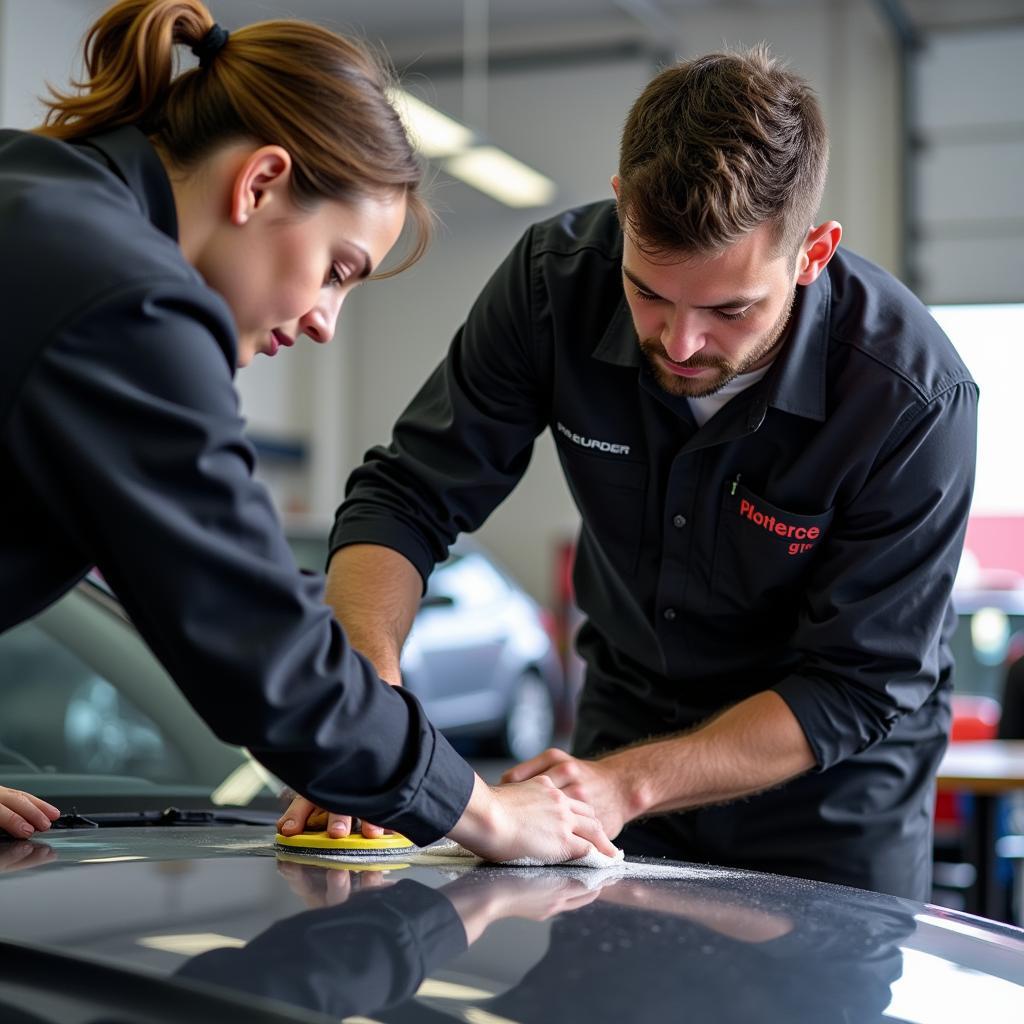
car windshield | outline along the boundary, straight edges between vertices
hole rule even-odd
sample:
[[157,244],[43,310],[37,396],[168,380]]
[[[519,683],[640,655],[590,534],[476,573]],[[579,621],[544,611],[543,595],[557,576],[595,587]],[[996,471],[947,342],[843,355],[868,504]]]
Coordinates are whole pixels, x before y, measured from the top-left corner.
[[172,803],[182,807],[244,807],[277,810],[281,785],[241,749],[219,741],[190,706],[139,637],[101,581],[90,578],[37,617],[0,635],[0,783],[49,799],[64,810],[83,813],[160,808]]

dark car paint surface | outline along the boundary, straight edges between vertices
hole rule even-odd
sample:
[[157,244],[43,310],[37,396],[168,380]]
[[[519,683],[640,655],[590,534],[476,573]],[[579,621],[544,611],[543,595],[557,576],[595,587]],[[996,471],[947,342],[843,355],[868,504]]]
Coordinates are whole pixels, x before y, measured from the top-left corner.
[[[926,905],[846,888],[754,873],[679,865],[677,878],[646,878],[564,869],[408,865],[399,859],[375,867],[277,858],[268,825],[75,828],[50,832],[31,846],[0,842],[0,846],[0,1020],[69,1021],[53,1012],[54,1000],[118,992],[119,1013],[73,1018],[88,1021],[173,1019],[176,1006],[184,1019],[261,1020],[463,1021],[472,1024],[552,1022],[784,1021],[788,1024],[893,1021],[938,1024],[978,1015],[988,1024],[1024,1020],[1024,931]],[[72,959],[47,961],[56,952]]]

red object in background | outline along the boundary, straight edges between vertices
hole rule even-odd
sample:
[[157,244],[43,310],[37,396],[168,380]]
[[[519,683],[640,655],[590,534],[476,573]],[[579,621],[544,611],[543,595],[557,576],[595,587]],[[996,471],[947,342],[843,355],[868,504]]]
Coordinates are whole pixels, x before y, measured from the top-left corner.
[[568,668],[568,656],[571,652],[572,633],[576,624],[574,592],[572,579],[575,545],[572,539],[556,543],[554,562],[553,604],[557,637],[557,648],[562,658],[563,666]]
[[567,704],[563,732],[571,733],[575,715],[575,708],[583,687],[585,668],[583,661],[574,648],[575,635],[584,618],[576,604],[572,577],[575,555],[575,540],[568,539],[556,543],[553,562],[552,602],[558,639],[557,648],[561,655],[567,686]]
[[[954,743],[996,739],[1001,710],[999,702],[990,697],[971,695],[952,695],[952,723],[950,739]],[[935,809],[935,825],[937,831],[948,833],[958,832],[963,824],[956,793],[950,792],[937,793]]]
[[976,740],[986,740],[996,738],[1001,709],[998,701],[990,697],[973,695],[953,695],[952,700],[953,718],[951,732],[951,742],[960,742]]

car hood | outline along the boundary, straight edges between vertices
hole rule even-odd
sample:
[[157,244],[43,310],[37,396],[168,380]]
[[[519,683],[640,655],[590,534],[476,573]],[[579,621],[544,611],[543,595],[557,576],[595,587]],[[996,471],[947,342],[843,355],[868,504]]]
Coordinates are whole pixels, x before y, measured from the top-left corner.
[[150,1002],[158,991],[169,1006],[178,996],[238,1001],[254,1021],[257,1007],[284,1020],[346,1019],[415,1022],[458,1020],[476,1024],[546,1021],[779,1021],[820,1024],[826,1020],[942,1022],[967,1019],[984,1005],[986,1022],[1019,1020],[1024,1002],[1024,931],[926,905],[842,887],[746,872],[677,864],[667,877],[644,877],[653,862],[635,861],[626,869],[517,868],[397,859],[371,866],[277,857],[269,828],[242,825],[65,829],[37,842],[32,867],[0,845],[0,937],[0,1010],[6,985],[21,983],[18,1006],[33,1008],[27,973],[12,978],[12,950],[62,956],[62,961],[104,976],[113,967],[125,978],[145,977]]

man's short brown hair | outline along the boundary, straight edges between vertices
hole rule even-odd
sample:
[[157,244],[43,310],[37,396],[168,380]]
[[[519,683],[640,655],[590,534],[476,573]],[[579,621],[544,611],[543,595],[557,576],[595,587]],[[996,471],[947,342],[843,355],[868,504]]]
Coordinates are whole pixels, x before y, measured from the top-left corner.
[[649,255],[680,253],[715,255],[763,223],[774,224],[777,252],[796,254],[820,205],[827,169],[829,139],[820,107],[807,81],[788,70],[761,45],[744,52],[712,54],[676,63],[653,79],[630,110],[622,136],[619,171],[619,217],[639,248]]

